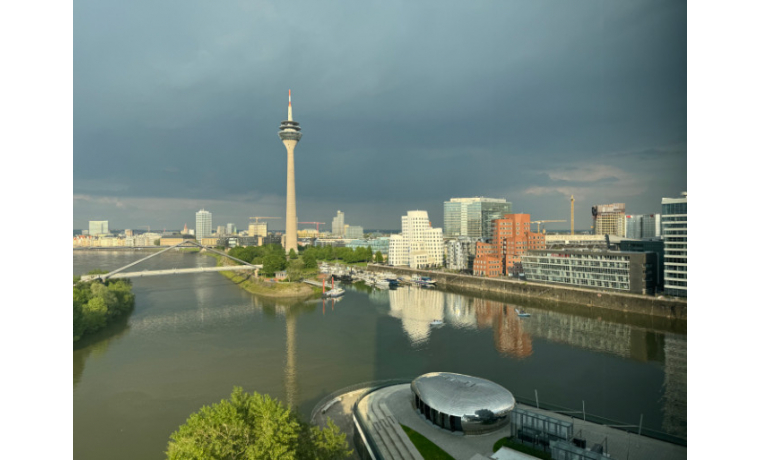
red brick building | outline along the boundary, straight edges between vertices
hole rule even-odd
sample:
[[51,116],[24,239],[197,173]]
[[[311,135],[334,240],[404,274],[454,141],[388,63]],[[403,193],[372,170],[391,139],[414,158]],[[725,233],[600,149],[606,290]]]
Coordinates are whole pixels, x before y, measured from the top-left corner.
[[[477,243],[476,256],[472,270],[475,275],[491,277],[505,275],[517,266],[519,269],[522,255],[529,250],[538,249],[545,249],[545,238],[543,234],[530,232],[530,214],[507,214],[501,219],[492,220],[492,229],[493,241],[489,243]],[[499,258],[499,270],[497,274],[497,265],[490,259]]]

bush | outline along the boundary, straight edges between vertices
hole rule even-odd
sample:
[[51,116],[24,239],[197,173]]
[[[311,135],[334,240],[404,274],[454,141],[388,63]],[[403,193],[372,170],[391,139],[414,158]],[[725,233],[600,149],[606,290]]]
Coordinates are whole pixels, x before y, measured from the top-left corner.
[[78,282],[73,289],[73,342],[77,341],[83,336],[101,329],[107,325],[112,319],[132,310],[134,306],[134,295],[131,290],[131,281],[124,279],[119,280],[93,281],[85,283]]

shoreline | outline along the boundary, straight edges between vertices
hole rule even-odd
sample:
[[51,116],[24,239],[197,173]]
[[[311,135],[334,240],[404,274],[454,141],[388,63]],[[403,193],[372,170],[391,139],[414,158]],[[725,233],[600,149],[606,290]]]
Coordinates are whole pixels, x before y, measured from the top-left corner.
[[594,290],[551,284],[546,284],[506,279],[477,277],[470,275],[453,274],[435,271],[410,269],[406,267],[396,267],[383,265],[369,264],[367,270],[373,272],[389,272],[399,275],[417,275],[431,277],[443,288],[486,293],[537,300],[543,303],[557,303],[599,310],[617,311],[623,313],[687,321],[687,301],[676,299],[659,299],[654,296],[599,290]]
[[[302,298],[307,299],[322,293],[318,289],[304,283],[299,282],[286,284],[280,282],[270,283],[257,280],[252,278],[250,273],[246,274],[230,271],[221,271],[219,273],[227,278],[242,289],[252,294],[273,298]],[[204,251],[199,254],[210,256],[217,260],[217,266],[224,266],[228,265],[228,259],[214,253],[208,251]]]

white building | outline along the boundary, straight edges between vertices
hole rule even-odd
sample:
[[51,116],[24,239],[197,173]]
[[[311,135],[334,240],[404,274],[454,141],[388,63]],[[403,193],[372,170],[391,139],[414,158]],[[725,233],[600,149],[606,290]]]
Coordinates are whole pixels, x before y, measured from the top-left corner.
[[453,270],[472,270],[476,247],[476,243],[479,239],[466,237],[457,237],[459,238],[449,240],[445,242],[446,252],[446,268]]
[[336,217],[333,218],[332,223],[332,234],[336,236],[343,236],[345,231],[345,217],[344,213],[339,210],[338,209]]
[[407,265],[411,268],[426,268],[442,266],[444,249],[443,240],[443,233],[441,228],[432,228],[426,211],[408,211],[407,216],[402,216],[402,235],[392,235],[389,244],[389,264],[393,266]]
[[662,198],[662,235],[664,242],[664,291],[666,295],[687,297],[687,195],[684,191],[681,198]]
[[204,209],[199,210],[201,211],[196,212],[196,229],[195,227],[196,235],[196,239],[200,240],[205,237],[212,237],[212,214]]

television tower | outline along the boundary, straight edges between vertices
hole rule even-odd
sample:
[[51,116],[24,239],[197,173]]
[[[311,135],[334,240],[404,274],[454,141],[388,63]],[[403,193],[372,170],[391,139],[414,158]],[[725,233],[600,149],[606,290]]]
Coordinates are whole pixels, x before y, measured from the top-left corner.
[[292,248],[298,253],[297,236],[296,199],[295,188],[294,157],[294,150],[296,145],[300,140],[302,136],[301,129],[298,122],[293,121],[291,99],[291,92],[289,89],[288,119],[282,122],[279,129],[279,136],[286,148],[287,152],[287,184],[286,207],[286,227],[284,247],[287,255]]

